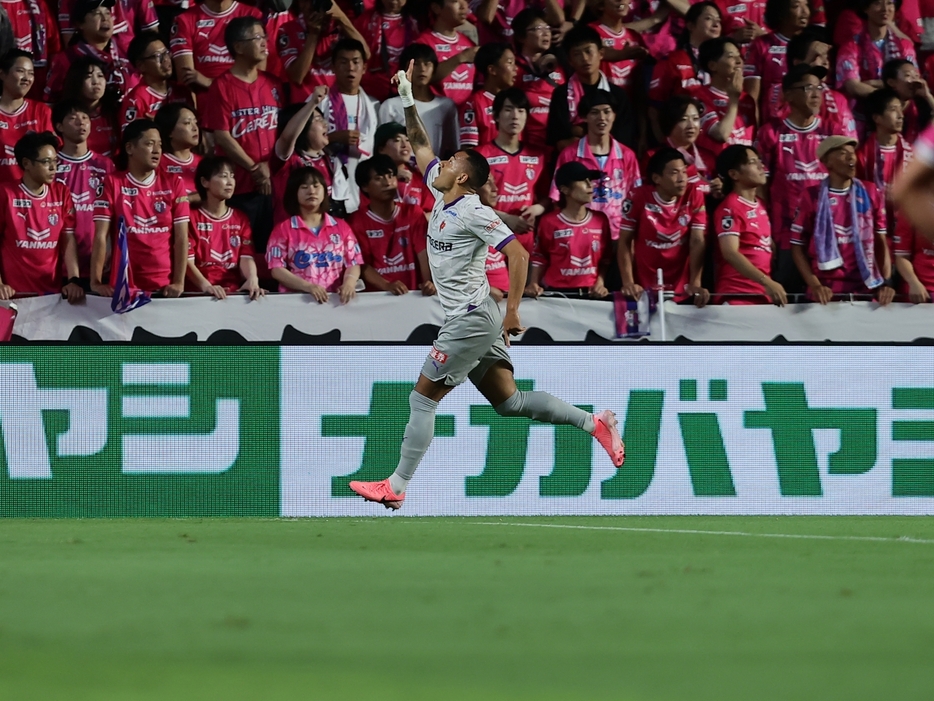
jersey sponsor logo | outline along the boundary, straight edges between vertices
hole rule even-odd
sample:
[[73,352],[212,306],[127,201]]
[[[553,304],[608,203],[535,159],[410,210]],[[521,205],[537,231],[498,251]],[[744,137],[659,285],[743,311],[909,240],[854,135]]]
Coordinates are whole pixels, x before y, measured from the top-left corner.
[[265,112],[262,116],[252,120],[241,119],[236,122],[231,130],[231,134],[234,138],[238,138],[244,135],[263,130],[275,130],[278,122],[277,117],[277,108],[268,106],[263,108]]
[[198,20],[196,23],[196,28],[199,29],[206,28],[210,28],[215,26],[215,21],[212,19],[208,19],[204,20]]
[[553,239],[560,239],[569,238],[573,237],[573,229],[569,228],[565,229],[554,230]]
[[497,228],[502,225],[501,219],[497,218],[489,223],[485,228],[485,232],[492,232]]
[[381,229],[369,230],[368,228],[365,232],[368,238],[373,239],[380,238],[384,238],[384,231]]
[[497,165],[508,165],[509,160],[508,156],[495,156],[491,157],[487,157],[487,161],[490,166]]
[[213,225],[210,223],[202,222],[198,222],[196,226],[196,231],[205,231],[209,232],[213,231]]
[[121,193],[125,196],[138,196],[139,192],[138,188],[122,186],[121,189]]
[[[451,252],[453,249],[453,245],[451,242],[447,242],[439,241],[429,236],[427,239],[430,246],[435,250],[439,252]],[[496,221],[499,223],[499,220]]]
[[27,199],[13,199],[13,206],[16,208],[24,208],[28,209],[32,208],[32,204],[31,200]]
[[787,46],[781,45],[783,46],[773,46],[769,48],[768,53],[778,55],[785,55],[787,52]]
[[20,248],[30,250],[50,250],[56,248],[58,245],[58,241],[17,240],[16,242],[16,248]]
[[538,156],[524,156],[520,155],[519,160],[520,164],[527,165],[535,165],[539,164],[540,160]]
[[747,12],[747,5],[744,3],[736,5],[727,7],[728,14],[741,14]]
[[443,365],[447,362],[448,358],[448,354],[442,352],[433,346],[428,355],[434,360]]

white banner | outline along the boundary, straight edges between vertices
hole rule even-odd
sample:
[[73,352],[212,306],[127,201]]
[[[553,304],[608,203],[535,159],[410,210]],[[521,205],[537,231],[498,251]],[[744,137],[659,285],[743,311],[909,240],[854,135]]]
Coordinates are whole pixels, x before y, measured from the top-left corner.
[[[934,514],[934,353],[926,347],[637,347],[513,348],[517,379],[576,404],[616,410],[627,444],[627,462],[619,473],[593,439],[570,427],[559,428],[499,417],[470,384],[456,389],[439,404],[435,438],[411,485],[403,508],[406,515],[707,514]],[[351,479],[383,479],[393,470],[408,412],[407,398],[425,355],[425,348],[283,348],[281,350],[281,511],[283,516],[335,516],[384,514],[384,508],[351,496],[345,484]]]

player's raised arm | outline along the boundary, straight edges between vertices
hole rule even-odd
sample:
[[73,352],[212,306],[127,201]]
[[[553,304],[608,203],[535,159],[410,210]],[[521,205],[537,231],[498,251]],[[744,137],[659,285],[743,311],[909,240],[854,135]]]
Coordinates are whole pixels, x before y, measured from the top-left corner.
[[427,132],[418,114],[412,90],[411,78],[415,61],[411,61],[406,71],[399,70],[394,80],[398,85],[398,91],[404,110],[407,134],[420,172],[426,176],[430,164],[437,158],[433,151]]

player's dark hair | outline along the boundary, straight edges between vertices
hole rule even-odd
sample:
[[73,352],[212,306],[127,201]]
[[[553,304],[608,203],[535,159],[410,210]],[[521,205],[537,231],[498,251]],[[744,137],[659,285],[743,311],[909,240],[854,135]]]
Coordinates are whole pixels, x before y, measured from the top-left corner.
[[340,53],[348,53],[359,52],[361,59],[365,60],[366,56],[366,50],[362,43],[355,39],[345,37],[336,42],[332,51],[332,61],[335,61]]
[[162,38],[157,31],[144,31],[136,34],[130,43],[127,49],[127,58],[134,67],[145,58],[147,50],[152,43],[157,42],[162,42]]
[[699,49],[698,62],[703,70],[709,71],[709,64],[720,60],[723,56],[726,50],[727,45],[732,45],[739,50],[740,48],[736,41],[726,36],[722,36],[714,39],[709,39],[702,43]]
[[7,73],[11,70],[18,59],[23,58],[27,58],[31,61],[34,61],[34,57],[32,53],[14,48],[3,55],[0,59],[0,72]]
[[391,157],[385,154],[378,154],[370,158],[359,162],[355,172],[355,182],[357,186],[361,191],[367,186],[374,175],[378,176],[383,175],[395,175],[398,171],[395,163]]
[[231,57],[237,57],[234,48],[235,44],[247,40],[255,26],[264,27],[263,22],[255,17],[251,16],[233,18],[227,25],[224,32],[224,38],[225,44]]
[[868,7],[879,0],[856,0],[853,4],[855,10],[861,17],[865,19],[866,15],[866,11]]
[[801,63],[806,61],[811,45],[816,42],[824,40],[824,33],[823,28],[815,25],[810,25],[790,39],[786,48],[786,53],[787,67],[790,68],[796,63]]
[[431,46],[421,43],[413,43],[406,47],[400,55],[399,66],[400,70],[407,70],[410,62],[431,62],[436,70],[439,62],[437,54]]
[[302,185],[316,183],[321,185],[324,190],[324,197],[318,211],[323,214],[328,212],[330,208],[330,197],[328,193],[328,186],[324,176],[319,170],[311,166],[304,166],[291,171],[287,180],[283,196],[283,207],[290,216],[300,216],[301,210],[298,200],[298,190]]
[[717,172],[721,177],[723,184],[723,191],[725,195],[731,193],[735,185],[735,180],[729,176],[729,171],[736,170],[749,163],[749,156],[750,152],[758,156],[758,152],[754,147],[736,144],[729,146],[720,153],[716,160],[716,168]]
[[888,85],[888,80],[898,80],[898,72],[907,65],[914,65],[912,62],[906,59],[893,59],[886,62],[883,66],[881,77],[883,84]]
[[33,131],[29,131],[22,137],[17,142],[14,147],[14,156],[18,165],[22,168],[25,160],[36,161],[39,157],[40,149],[46,146],[50,146],[57,152],[60,147],[60,141],[52,132],[46,131],[39,133]]
[[466,149],[462,151],[467,155],[467,166],[468,177],[467,186],[475,192],[478,192],[488,180],[490,172],[490,168],[486,158],[474,149]]
[[151,130],[155,130],[159,131],[158,125],[153,120],[145,119],[136,119],[125,126],[121,140],[121,147],[116,160],[118,169],[123,170],[128,169],[128,158],[126,147],[128,144],[135,143],[142,137],[144,133]]
[[494,42],[484,44],[480,47],[476,54],[474,62],[477,73],[485,78],[488,75],[489,69],[499,63],[507,51],[513,52],[513,48],[507,43]]
[[201,198],[202,202],[205,202],[207,197],[207,188],[201,183],[202,179],[209,180],[215,175],[219,173],[226,168],[235,171],[233,163],[225,157],[221,156],[205,156],[199,163],[195,172],[195,187]]
[[865,99],[864,104],[864,108],[868,117],[881,116],[889,106],[892,101],[897,101],[901,106],[901,100],[892,88],[881,88],[869,94]]
[[667,137],[671,134],[675,127],[684,119],[687,110],[692,104],[697,110],[699,115],[703,115],[704,109],[703,104],[695,98],[684,94],[671,97],[664,103],[659,110],[658,116],[659,126],[663,135]]
[[513,20],[511,26],[515,42],[517,47],[521,48],[529,29],[535,21],[547,21],[544,11],[534,8],[525,8],[518,13]]
[[656,175],[662,176],[667,165],[671,162],[678,160],[685,162],[685,157],[679,150],[669,147],[662,147],[649,159],[647,166],[647,172],[649,176]]
[[498,93],[494,99],[492,109],[494,121],[497,119],[507,100],[512,103],[514,107],[528,111],[530,108],[530,104],[526,92],[517,87],[513,87],[502,90]]
[[578,116],[583,119],[593,109],[598,106],[607,105],[617,114],[619,110],[618,102],[615,97],[609,91],[598,89],[589,92],[582,97],[578,104]]
[[[687,25],[691,24],[696,26],[701,16],[705,10],[709,8],[714,10],[720,18],[722,28],[722,12],[718,5],[710,0],[706,0],[697,4],[691,5],[684,17],[685,26],[679,38],[678,44],[679,48],[687,49],[690,43],[691,31]],[[694,61],[695,51],[687,51],[688,54]]]
[[72,99],[67,100],[61,100],[52,107],[52,115],[51,113],[53,127],[58,131],[58,125],[62,124],[69,115],[74,112],[84,113],[90,117],[89,109],[80,100]]
[[154,123],[160,132],[162,138],[164,150],[171,152],[172,134],[176,127],[181,117],[183,110],[188,110],[197,117],[196,113],[184,103],[169,103],[163,105],[155,115]]
[[592,27],[588,25],[578,25],[567,32],[562,42],[562,48],[565,54],[569,56],[572,50],[590,44],[596,45],[597,49],[602,49],[602,41],[598,32]]
[[[312,121],[316,115],[324,116],[320,108],[315,108],[302,127],[296,139],[294,148],[295,152],[302,153],[308,151],[309,147],[308,135],[307,133]],[[287,128],[289,122],[303,109],[304,104],[294,104],[281,109],[278,114],[277,133],[277,140]]]

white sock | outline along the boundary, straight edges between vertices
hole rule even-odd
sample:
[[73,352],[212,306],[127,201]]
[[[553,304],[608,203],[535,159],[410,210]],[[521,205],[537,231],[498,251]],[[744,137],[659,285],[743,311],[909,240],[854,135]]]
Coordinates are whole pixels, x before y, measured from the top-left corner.
[[395,494],[400,495],[404,494],[410,480],[402,477],[395,473],[393,473],[389,478],[389,484]]

